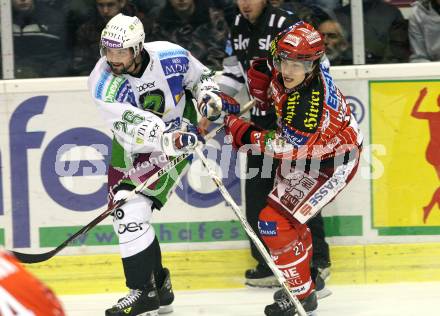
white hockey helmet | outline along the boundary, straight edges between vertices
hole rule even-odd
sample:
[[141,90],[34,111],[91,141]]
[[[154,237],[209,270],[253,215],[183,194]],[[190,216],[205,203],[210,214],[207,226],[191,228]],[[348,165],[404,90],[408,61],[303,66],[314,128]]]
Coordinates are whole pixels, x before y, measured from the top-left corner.
[[102,31],[100,44],[101,48],[101,56],[105,56],[105,48],[132,48],[135,58],[140,52],[145,38],[145,34],[142,22],[136,17],[132,17],[119,13],[110,20]]

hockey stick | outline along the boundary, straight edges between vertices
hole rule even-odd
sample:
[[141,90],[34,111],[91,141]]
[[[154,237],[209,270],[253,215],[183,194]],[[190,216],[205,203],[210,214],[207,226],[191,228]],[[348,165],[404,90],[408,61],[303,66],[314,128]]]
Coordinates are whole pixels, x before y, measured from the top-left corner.
[[307,316],[306,312],[297,297],[292,294],[287,286],[287,282],[282,272],[278,269],[264,246],[251,227],[238,206],[233,199],[225,187],[220,177],[216,173],[208,164],[208,159],[204,155],[201,149],[198,147],[195,148],[195,152],[208,172],[209,175],[219,190],[225,200],[233,210],[247,234],[249,236],[263,258],[274,274],[277,280],[287,294],[290,300],[296,308],[299,316]]
[[[110,206],[98,216],[67,239],[54,249],[44,253],[34,254],[30,254],[14,251],[10,251],[17,259],[24,263],[36,263],[45,261],[53,257],[77,238],[85,234],[106,218],[116,209],[122,206],[125,202],[157,181],[171,170],[179,165],[194,153],[190,152],[187,152],[171,160],[163,167],[146,180],[131,191],[128,194],[125,198]],[[205,137],[205,141],[214,138],[223,128],[225,124],[221,124],[213,129]],[[252,100],[244,105],[239,115],[243,114],[250,110],[255,105],[255,101]]]

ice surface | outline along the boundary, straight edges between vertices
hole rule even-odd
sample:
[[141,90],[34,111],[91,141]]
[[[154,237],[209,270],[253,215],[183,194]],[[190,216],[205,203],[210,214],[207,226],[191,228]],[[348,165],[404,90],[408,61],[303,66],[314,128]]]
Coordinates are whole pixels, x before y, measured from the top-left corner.
[[[400,283],[398,284],[338,286],[329,286],[333,293],[332,295],[319,301],[318,316],[405,316],[440,315],[440,283]],[[195,291],[177,291],[174,306],[174,312],[167,315],[174,316],[192,316],[196,315],[217,316],[252,316],[263,315],[265,305],[271,303],[274,290],[246,288],[248,289]],[[65,296],[61,297],[67,312],[67,316],[104,316],[104,310],[112,305],[126,293]]]

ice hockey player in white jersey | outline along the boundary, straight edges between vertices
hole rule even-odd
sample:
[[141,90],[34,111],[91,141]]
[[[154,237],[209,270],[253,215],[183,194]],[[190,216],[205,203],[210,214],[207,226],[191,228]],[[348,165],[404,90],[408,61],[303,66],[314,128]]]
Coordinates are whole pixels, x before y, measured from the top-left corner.
[[[213,73],[192,56],[186,49],[166,41],[144,43],[145,33],[139,18],[119,14],[108,22],[101,35],[101,56],[90,76],[88,86],[94,100],[114,134],[108,177],[109,203],[122,199],[137,185],[146,180],[174,157],[191,150],[203,139],[197,130],[197,112],[211,120],[217,119],[222,112],[237,113],[240,105],[233,99],[222,93],[212,79]],[[155,315],[172,311],[171,304],[174,298],[171,286],[169,269],[162,267],[160,246],[151,223],[152,211],[162,207],[175,187],[179,177],[185,170],[190,161],[184,161],[136,197],[129,200],[113,213],[114,229],[119,238],[119,243],[128,294],[105,312],[107,316]],[[195,98],[197,106],[192,102]]]

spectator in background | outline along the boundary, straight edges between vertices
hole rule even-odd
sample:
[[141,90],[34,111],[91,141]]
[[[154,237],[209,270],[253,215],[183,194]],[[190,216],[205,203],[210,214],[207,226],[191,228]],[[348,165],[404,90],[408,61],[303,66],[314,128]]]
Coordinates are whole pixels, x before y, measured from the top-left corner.
[[333,12],[338,9],[342,7],[342,0],[299,0],[295,1],[298,2],[302,4],[319,7],[320,9],[324,11],[331,16],[333,16]]
[[[38,4],[43,3],[41,4],[45,4],[51,7],[59,10],[62,9],[62,10],[66,9],[66,7],[70,5],[70,3],[72,0],[36,0],[37,5]],[[74,1],[76,0],[73,0]]]
[[222,61],[226,54],[224,52],[224,44],[227,38],[228,30],[222,11],[214,7],[210,1],[198,0],[168,0],[153,25],[153,32],[146,37],[150,40],[166,40],[181,45],[190,51],[192,55],[208,67],[214,70],[221,69]]
[[[366,64],[389,63],[394,63],[407,62],[409,57],[408,24],[397,7],[382,0],[363,0],[364,18],[364,28],[365,46]],[[347,33],[347,39],[350,44],[352,42],[351,25],[351,12],[349,4],[335,11],[336,17],[342,27]],[[350,51],[350,63],[352,63],[352,54]]]
[[410,62],[419,62],[440,61],[440,0],[418,0],[413,5],[412,13],[409,18],[409,36],[412,53],[410,57]]
[[329,19],[322,22],[319,26],[318,30],[322,35],[324,39],[326,57],[328,58],[330,63],[332,66],[341,65],[348,65],[351,61],[347,55],[348,51],[349,45],[344,34],[344,31],[341,26],[336,20]]
[[13,20],[14,53],[15,61],[15,78],[22,78],[54,77],[67,75],[67,71],[69,66],[69,58],[65,58],[68,54],[66,42],[66,20],[65,15],[50,7],[43,3],[37,3],[32,0],[12,0]]
[[237,13],[238,13],[238,9],[236,5],[236,1],[234,0],[213,0],[212,2],[214,6],[215,7],[223,11],[224,17],[226,21],[229,28],[230,28]]
[[153,18],[158,16],[160,12],[160,10],[164,7],[165,3],[165,1],[161,0],[132,0],[132,3],[137,7],[139,11],[143,13],[146,18]]
[[73,61],[71,70],[73,75],[89,75],[91,71],[100,57],[99,49],[101,33],[102,30],[110,19],[120,13],[131,16],[136,16],[142,20],[143,18],[139,13],[134,5],[126,0],[95,0],[96,10],[95,16],[80,26],[77,31],[75,37],[75,41]]
[[68,42],[67,44],[73,59],[74,48],[76,44],[76,33],[80,25],[88,21],[94,17],[96,9],[95,4],[95,0],[67,0],[65,6],[66,13],[67,19],[67,38]]
[[273,0],[272,0],[269,1],[273,6],[290,12],[294,12],[299,18],[301,20],[305,21],[310,24],[317,28],[321,22],[330,18],[329,14],[328,14],[318,6],[311,4],[307,3],[301,3],[298,1]]

